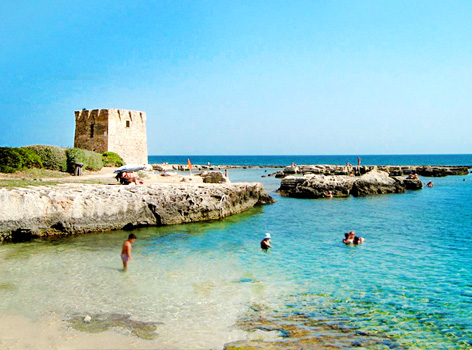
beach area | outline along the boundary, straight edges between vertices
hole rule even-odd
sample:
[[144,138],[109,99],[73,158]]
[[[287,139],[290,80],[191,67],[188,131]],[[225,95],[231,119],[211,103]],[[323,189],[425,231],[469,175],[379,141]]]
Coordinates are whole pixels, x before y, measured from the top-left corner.
[[[469,349],[472,320],[470,316],[472,271],[468,252],[472,248],[466,234],[470,221],[472,186],[470,175],[435,178],[433,188],[390,195],[309,200],[283,197],[276,192],[282,180],[267,176],[274,168],[229,169],[231,182],[262,182],[265,189],[277,202],[216,221],[169,226],[136,228],[131,231],[139,237],[133,247],[133,261],[126,272],[122,272],[119,250],[130,231],[115,231],[0,245],[0,346],[7,349],[40,348],[65,349],[280,349],[305,348],[313,349],[361,347],[367,349]],[[359,246],[347,246],[342,243],[343,233],[354,229],[366,242]],[[267,254],[260,251],[259,244],[265,232],[271,232],[273,247]],[[447,164],[461,163],[454,156],[450,156]],[[388,164],[400,164],[394,159],[387,159]],[[261,156],[261,166],[267,161]]]

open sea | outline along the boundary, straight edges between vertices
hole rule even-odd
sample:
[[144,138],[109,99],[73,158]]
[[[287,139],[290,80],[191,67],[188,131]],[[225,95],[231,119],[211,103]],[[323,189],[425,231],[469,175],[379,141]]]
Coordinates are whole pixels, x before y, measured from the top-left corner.
[[[120,248],[130,231],[118,231],[67,238],[0,245],[0,313],[21,315],[34,321],[52,312],[65,322],[76,317],[101,314],[126,315],[139,322],[158,322],[157,337],[145,341],[157,348],[174,349],[223,349],[223,344],[246,339],[284,342],[291,338],[281,330],[287,324],[300,332],[310,326],[310,338],[335,349],[472,349],[472,175],[440,178],[422,178],[423,182],[433,180],[434,187],[406,193],[358,198],[307,200],[280,197],[276,192],[281,180],[266,176],[275,169],[229,169],[231,181],[260,181],[277,202],[220,221],[176,226],[143,228],[132,231],[139,237],[132,250],[133,262],[126,273],[121,272]],[[186,163],[189,157],[194,164],[261,165],[320,164],[357,164],[357,156],[149,156],[150,163]],[[361,156],[364,165],[472,165],[472,155],[399,155]],[[361,246],[345,246],[341,241],[345,232],[351,230],[366,239]],[[240,324],[262,315],[272,323],[253,330]],[[273,248],[267,254],[260,251],[260,242],[266,232],[271,232]],[[108,332],[125,332],[118,326]],[[126,336],[139,337],[132,332]]]

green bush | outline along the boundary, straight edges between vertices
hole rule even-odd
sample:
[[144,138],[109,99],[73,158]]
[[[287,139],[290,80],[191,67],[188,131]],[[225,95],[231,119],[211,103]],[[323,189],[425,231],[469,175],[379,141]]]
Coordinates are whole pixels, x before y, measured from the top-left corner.
[[108,166],[112,167],[110,166],[120,167],[124,165],[125,165],[125,163],[121,157],[117,154],[113,152],[105,152],[102,154],[102,158],[103,164],[105,167]]
[[42,166],[42,162],[41,157],[33,150],[28,148],[22,147],[24,148],[19,148],[17,149],[20,154],[22,158],[22,168],[41,168]]
[[16,148],[4,147],[0,147],[0,172],[5,173],[12,173],[22,168],[21,154],[17,150]]
[[42,145],[34,145],[26,147],[33,150],[40,156],[44,168],[52,170],[63,171],[63,172],[67,171],[67,162],[66,149],[61,147]]
[[82,149],[76,148],[70,148],[66,150],[67,160],[67,168],[69,172],[74,172],[75,167],[75,163],[82,163],[84,169],[93,170],[100,170],[103,166],[102,159],[102,155],[94,152]]
[[42,163],[41,159],[33,150],[25,148],[20,148],[0,147],[0,172],[10,173],[27,168],[42,167]]
[[89,153],[88,163],[86,169],[96,171],[102,169],[103,165],[102,159],[102,155],[97,153],[88,151]]

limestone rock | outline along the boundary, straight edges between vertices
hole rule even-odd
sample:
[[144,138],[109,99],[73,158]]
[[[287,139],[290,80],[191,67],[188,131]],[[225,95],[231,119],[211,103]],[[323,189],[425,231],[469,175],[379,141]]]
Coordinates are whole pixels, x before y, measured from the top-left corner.
[[301,177],[289,176],[281,180],[281,185],[278,191],[281,195],[300,198],[325,198],[327,193],[331,192],[334,197],[345,197],[349,196],[353,185],[354,179],[348,176],[326,176],[313,175]]
[[406,186],[394,178],[390,177],[387,172],[381,171],[375,169],[361,176],[356,180],[354,184],[351,192],[353,196],[364,196],[376,194],[401,193],[405,192]]
[[221,171],[205,171],[200,174],[202,178],[204,183],[224,183],[228,182],[228,180]]
[[258,204],[270,203],[272,198],[266,194],[261,183],[209,184],[199,184],[180,183],[176,184],[155,184],[143,186],[119,186],[88,184],[67,184],[45,187],[17,188],[12,190],[0,189],[0,241],[7,240],[20,241],[42,236],[57,235],[69,235],[97,231],[103,231],[144,226],[160,226],[220,219],[224,217],[242,212]]
[[388,173],[375,168],[360,177],[352,177],[344,175],[331,175],[327,176],[323,175],[289,176],[282,180],[278,191],[281,195],[299,198],[322,198],[327,197],[330,192],[333,197],[346,197],[350,195],[357,196],[364,196],[380,194],[397,193],[403,193],[407,190],[418,190],[422,188],[421,180],[417,179],[409,179],[402,177],[390,177]]

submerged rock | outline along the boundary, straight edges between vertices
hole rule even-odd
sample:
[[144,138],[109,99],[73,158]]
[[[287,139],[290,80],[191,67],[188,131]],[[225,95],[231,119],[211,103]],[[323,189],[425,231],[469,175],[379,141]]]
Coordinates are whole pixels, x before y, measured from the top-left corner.
[[126,315],[111,313],[107,314],[98,314],[90,316],[76,315],[72,316],[69,320],[71,327],[79,331],[90,333],[96,333],[106,331],[114,327],[118,327],[126,329],[138,337],[149,340],[156,339],[159,334],[155,333],[158,325],[163,324],[160,322],[147,322],[134,320],[130,318],[130,315]]
[[398,343],[388,336],[375,333],[364,332],[342,319],[323,319],[300,313],[272,313],[258,307],[251,308],[247,316],[243,317],[238,321],[237,326],[248,333],[246,340],[241,340],[225,344],[224,350],[259,350],[263,349],[286,350],[292,350],[339,349],[349,349],[359,347],[371,346],[375,348],[398,348]]
[[68,184],[45,187],[20,188],[9,190],[0,188],[0,240],[20,241],[29,240],[36,237],[55,235],[67,235],[136,227],[169,225],[220,219],[249,209],[259,204],[268,204],[273,202],[272,197],[265,193],[261,183],[208,184],[181,184],[157,184],[142,186],[119,186],[88,184]]

